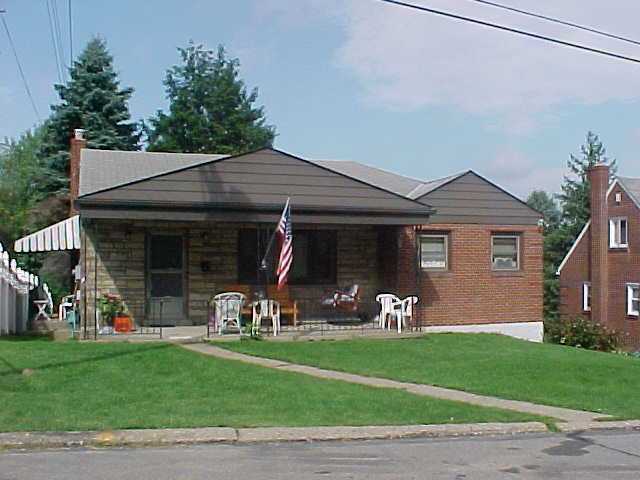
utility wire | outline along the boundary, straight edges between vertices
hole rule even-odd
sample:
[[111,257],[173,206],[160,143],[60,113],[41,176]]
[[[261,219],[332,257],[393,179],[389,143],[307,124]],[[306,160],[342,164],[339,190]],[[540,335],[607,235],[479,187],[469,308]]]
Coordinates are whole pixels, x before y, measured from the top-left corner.
[[53,23],[53,19],[51,10],[50,1],[46,0],[46,5],[48,14],[49,24],[51,36],[52,45],[54,53],[58,77],[60,84],[63,84],[64,82],[62,75],[62,69],[60,64],[61,62],[59,57]]
[[59,56],[63,74],[63,82],[66,78],[66,69],[64,64],[65,60],[64,48],[63,44],[59,17],[58,12],[58,7],[57,0],[51,0],[53,16],[58,48],[59,50]]
[[39,122],[41,119],[32,95],[30,90],[19,59],[15,46],[12,38],[4,15],[7,12],[4,10],[0,10],[0,19],[1,19],[9,41],[9,43],[13,51],[22,80],[27,94],[30,100],[33,109]]
[[606,51],[593,48],[548,37],[541,35],[483,21],[446,12],[432,9],[396,0],[379,0],[379,1],[418,10],[443,16],[455,19],[473,23],[509,32],[534,38],[541,40],[583,50],[586,51],[636,63],[640,63],[640,59],[625,56]]
[[470,0],[480,3],[515,12],[525,15],[564,25],[587,31],[593,33],[607,37],[638,45],[640,45],[640,41],[635,40],[601,31],[593,28],[582,26],[577,24],[538,14],[522,10],[512,7],[485,0]]
[[72,23],[72,1],[68,0],[68,13],[69,35],[69,48],[70,52],[69,57],[69,66],[71,67],[73,64],[73,46]]

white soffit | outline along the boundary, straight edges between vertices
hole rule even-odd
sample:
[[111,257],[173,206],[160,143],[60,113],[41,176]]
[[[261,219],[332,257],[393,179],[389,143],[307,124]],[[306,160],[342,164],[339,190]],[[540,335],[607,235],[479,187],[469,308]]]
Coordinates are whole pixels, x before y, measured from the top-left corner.
[[80,249],[81,245],[80,228],[80,220],[79,215],[77,215],[16,240],[14,244],[15,253],[43,252],[65,250],[73,250]]

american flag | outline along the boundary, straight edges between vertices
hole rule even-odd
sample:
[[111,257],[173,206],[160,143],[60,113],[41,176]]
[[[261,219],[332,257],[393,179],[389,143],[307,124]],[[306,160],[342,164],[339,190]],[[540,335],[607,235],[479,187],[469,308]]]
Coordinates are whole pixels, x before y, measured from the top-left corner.
[[279,291],[284,286],[287,281],[289,272],[293,258],[292,235],[292,225],[291,218],[290,199],[288,198],[277,226],[276,232],[280,240],[281,249],[278,263],[276,271],[278,278],[278,283],[277,287]]

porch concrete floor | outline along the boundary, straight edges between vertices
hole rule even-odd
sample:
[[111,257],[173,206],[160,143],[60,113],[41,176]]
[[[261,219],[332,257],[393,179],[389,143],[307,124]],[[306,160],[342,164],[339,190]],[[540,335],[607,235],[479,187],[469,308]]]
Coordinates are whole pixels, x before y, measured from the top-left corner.
[[[262,338],[267,341],[295,341],[332,340],[362,338],[407,338],[423,336],[425,332],[415,331],[406,331],[399,333],[395,330],[381,329],[371,323],[359,325],[333,325],[323,324],[319,325],[283,326],[279,335],[274,337],[269,331],[263,333]],[[178,343],[191,343],[204,341],[221,342],[238,341],[242,336],[238,333],[232,332],[219,335],[212,330],[207,338],[207,325],[185,326],[169,327],[149,329],[123,334],[119,333],[104,335],[97,335],[97,341],[108,342],[125,342],[168,341]],[[91,332],[86,340],[81,333],[80,340],[93,341],[95,337]]]

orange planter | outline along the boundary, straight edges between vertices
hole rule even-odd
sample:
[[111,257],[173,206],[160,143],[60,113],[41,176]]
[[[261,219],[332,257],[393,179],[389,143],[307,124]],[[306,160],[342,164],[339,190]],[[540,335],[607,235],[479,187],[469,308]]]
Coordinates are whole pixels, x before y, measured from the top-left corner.
[[123,316],[119,317],[114,317],[114,328],[116,332],[121,333],[127,333],[131,332],[131,321],[130,317]]

